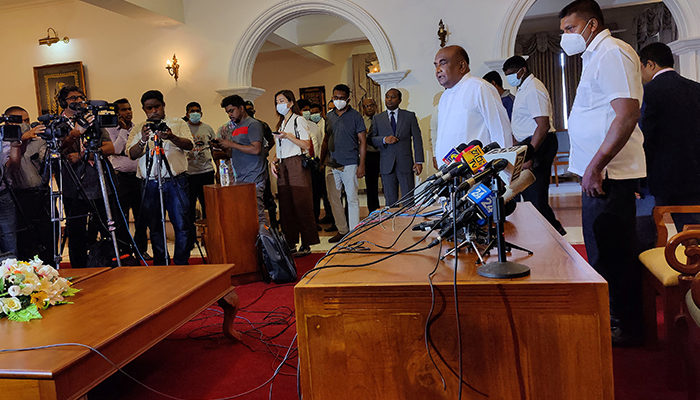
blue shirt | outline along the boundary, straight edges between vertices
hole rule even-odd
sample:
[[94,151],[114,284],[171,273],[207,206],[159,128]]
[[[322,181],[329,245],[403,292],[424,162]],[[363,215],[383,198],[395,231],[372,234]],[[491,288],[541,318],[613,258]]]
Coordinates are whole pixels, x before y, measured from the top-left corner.
[[358,133],[366,132],[364,120],[358,111],[348,105],[346,111],[339,117],[335,109],[326,115],[328,123],[326,127],[328,133],[332,135],[329,139],[329,149],[330,157],[342,166],[351,165],[357,165],[359,160],[359,144]]

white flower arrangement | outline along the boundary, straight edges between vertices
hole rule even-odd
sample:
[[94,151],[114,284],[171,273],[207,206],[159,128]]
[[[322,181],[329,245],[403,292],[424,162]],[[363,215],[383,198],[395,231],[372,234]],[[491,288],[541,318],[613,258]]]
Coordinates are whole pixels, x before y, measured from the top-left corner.
[[81,290],[72,288],[68,280],[59,276],[58,271],[49,265],[45,265],[37,256],[28,262],[6,259],[0,265],[0,318],[7,316],[11,320],[24,322],[42,318],[39,311],[53,305],[68,304],[73,304],[65,301],[65,297],[73,296]]

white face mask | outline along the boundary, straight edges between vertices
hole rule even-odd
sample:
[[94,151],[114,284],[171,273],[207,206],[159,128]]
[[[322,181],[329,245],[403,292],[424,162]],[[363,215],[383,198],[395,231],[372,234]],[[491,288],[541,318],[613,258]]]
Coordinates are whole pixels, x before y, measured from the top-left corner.
[[347,101],[345,100],[333,100],[333,102],[335,106],[338,111],[343,110],[347,105]]
[[517,76],[520,71],[522,68],[521,69],[517,71],[518,72],[512,74],[506,75],[507,81],[510,85],[514,87],[518,87],[520,86],[522,82],[522,78],[518,78]]
[[290,109],[289,104],[290,103],[281,103],[276,105],[277,112],[283,116],[285,116],[289,110]]
[[[589,39],[590,39],[593,32],[591,31],[587,40],[583,38],[582,34],[576,33],[566,33],[562,34],[560,43],[561,47],[568,56],[571,56],[579,54],[585,51]],[[592,20],[589,20],[586,25],[582,31],[583,33]]]

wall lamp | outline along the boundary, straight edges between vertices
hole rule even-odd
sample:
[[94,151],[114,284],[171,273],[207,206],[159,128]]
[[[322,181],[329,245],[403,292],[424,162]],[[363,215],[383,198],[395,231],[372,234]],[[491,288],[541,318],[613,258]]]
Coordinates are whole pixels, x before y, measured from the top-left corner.
[[[53,28],[49,28],[48,30],[47,28],[47,37],[39,39],[39,45],[45,45],[50,46],[62,40],[65,44],[69,43],[69,39],[67,36],[62,39],[59,38],[56,32]],[[53,36],[49,33],[53,30]]]
[[166,63],[166,68],[171,76],[173,76],[176,81],[178,80],[179,74],[179,67],[180,67],[177,61],[176,55],[174,53],[172,60],[167,60]]

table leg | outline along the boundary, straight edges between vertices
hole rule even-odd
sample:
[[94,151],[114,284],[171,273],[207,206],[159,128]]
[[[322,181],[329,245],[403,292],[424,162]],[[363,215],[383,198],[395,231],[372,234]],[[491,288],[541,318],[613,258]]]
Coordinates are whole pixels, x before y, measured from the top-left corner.
[[242,334],[233,328],[233,324],[240,305],[240,300],[234,288],[232,290],[224,297],[218,301],[218,305],[222,308],[224,313],[223,332],[226,337],[232,341],[242,341]]

